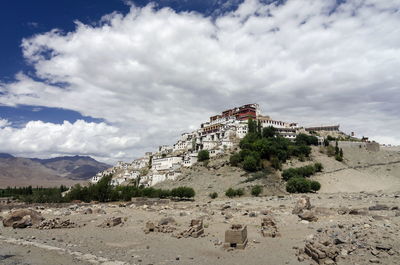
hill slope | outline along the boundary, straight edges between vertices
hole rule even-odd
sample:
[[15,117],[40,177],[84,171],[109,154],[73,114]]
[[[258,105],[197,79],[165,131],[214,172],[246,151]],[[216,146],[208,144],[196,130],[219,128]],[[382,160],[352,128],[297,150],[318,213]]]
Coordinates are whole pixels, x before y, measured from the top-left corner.
[[98,172],[111,166],[97,161],[89,157],[84,156],[60,157],[48,159],[26,158],[14,157],[10,155],[3,154],[0,158],[0,187],[13,186],[24,186],[28,185],[37,186],[54,186],[63,184],[66,185],[72,185],[82,181],[87,180]]

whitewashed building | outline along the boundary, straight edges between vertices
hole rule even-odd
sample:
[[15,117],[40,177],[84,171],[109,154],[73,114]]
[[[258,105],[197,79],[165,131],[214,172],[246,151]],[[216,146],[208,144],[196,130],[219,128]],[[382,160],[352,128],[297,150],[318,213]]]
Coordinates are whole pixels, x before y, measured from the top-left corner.
[[175,156],[171,157],[167,157],[155,159],[153,159],[152,164],[152,170],[154,171],[158,171],[167,170],[178,167],[181,165],[183,160],[182,157],[178,156]]

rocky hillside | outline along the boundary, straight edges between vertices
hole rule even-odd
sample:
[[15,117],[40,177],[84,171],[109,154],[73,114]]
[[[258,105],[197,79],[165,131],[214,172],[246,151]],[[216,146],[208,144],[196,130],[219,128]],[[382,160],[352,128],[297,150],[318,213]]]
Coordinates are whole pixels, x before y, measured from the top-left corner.
[[174,181],[167,181],[160,183],[155,186],[157,188],[165,188],[170,189],[179,186],[189,186],[194,188],[196,192],[196,197],[206,197],[213,192],[218,192],[219,197],[224,196],[225,192],[228,188],[235,188],[233,189],[243,188],[248,193],[253,185],[260,185],[264,186],[264,195],[280,195],[286,193],[284,184],[281,180],[280,175],[272,169],[268,172],[263,173],[261,177],[254,177],[254,174],[249,174],[242,169],[237,167],[233,167],[229,165],[229,155],[224,155],[217,158],[211,158],[207,166],[200,162],[190,168],[184,168],[181,175]]
[[88,156],[67,156],[48,159],[26,158],[17,157],[7,154],[1,154],[0,159],[0,187],[13,186],[24,186],[28,185],[37,186],[54,186],[63,184],[67,185],[71,185],[81,181],[85,181],[98,172],[104,170],[110,166],[106,164],[99,162]]
[[[378,152],[373,152],[358,148],[343,148],[344,156],[344,162],[336,161],[334,157],[329,157],[325,154],[320,152],[320,147],[313,147],[310,159],[302,162],[295,158],[287,161],[282,168],[299,167],[318,162],[322,163],[324,170],[311,178],[319,181],[322,187],[319,193],[354,192],[371,192],[380,190],[391,192],[400,190],[400,150],[395,148],[383,148]],[[183,169],[182,175],[174,181],[167,181],[157,184],[156,187],[161,188],[171,188],[179,186],[189,186],[194,188],[197,194],[196,197],[206,197],[212,192],[217,192],[220,197],[224,196],[225,191],[229,188],[244,188],[248,196],[253,185],[260,185],[264,186],[264,190],[263,195],[278,195],[285,194],[285,183],[281,178],[281,172],[272,169],[262,174],[257,175],[246,173],[243,169],[229,166],[229,154],[218,158],[212,158],[207,166],[202,163],[198,163],[193,167]]]

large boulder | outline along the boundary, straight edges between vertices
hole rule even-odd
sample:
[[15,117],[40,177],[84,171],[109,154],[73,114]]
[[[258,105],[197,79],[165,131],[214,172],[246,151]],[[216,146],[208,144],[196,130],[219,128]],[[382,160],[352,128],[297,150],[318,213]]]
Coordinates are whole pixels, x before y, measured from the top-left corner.
[[317,221],[318,219],[315,215],[314,211],[306,210],[303,211],[299,214],[298,215],[300,219],[312,222],[313,221]]
[[21,228],[25,228],[29,226],[35,226],[39,225],[44,218],[42,216],[39,212],[29,209],[21,209],[13,211],[11,213],[6,216],[3,220],[3,226],[6,227]]
[[310,210],[311,208],[310,198],[307,196],[304,195],[298,199],[296,203],[295,207],[292,212],[294,214],[298,214],[302,212],[304,211],[302,210]]

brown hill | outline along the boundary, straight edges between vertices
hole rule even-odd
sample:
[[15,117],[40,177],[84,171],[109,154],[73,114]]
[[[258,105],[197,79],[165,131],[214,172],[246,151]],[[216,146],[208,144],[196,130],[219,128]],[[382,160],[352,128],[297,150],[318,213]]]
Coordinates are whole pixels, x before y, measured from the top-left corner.
[[97,161],[89,157],[84,156],[60,157],[48,159],[25,158],[15,157],[3,154],[0,158],[0,187],[13,186],[25,186],[29,185],[36,186],[43,186],[47,187],[52,186],[57,186],[62,184],[67,185],[72,185],[87,180],[98,172],[111,166]]

